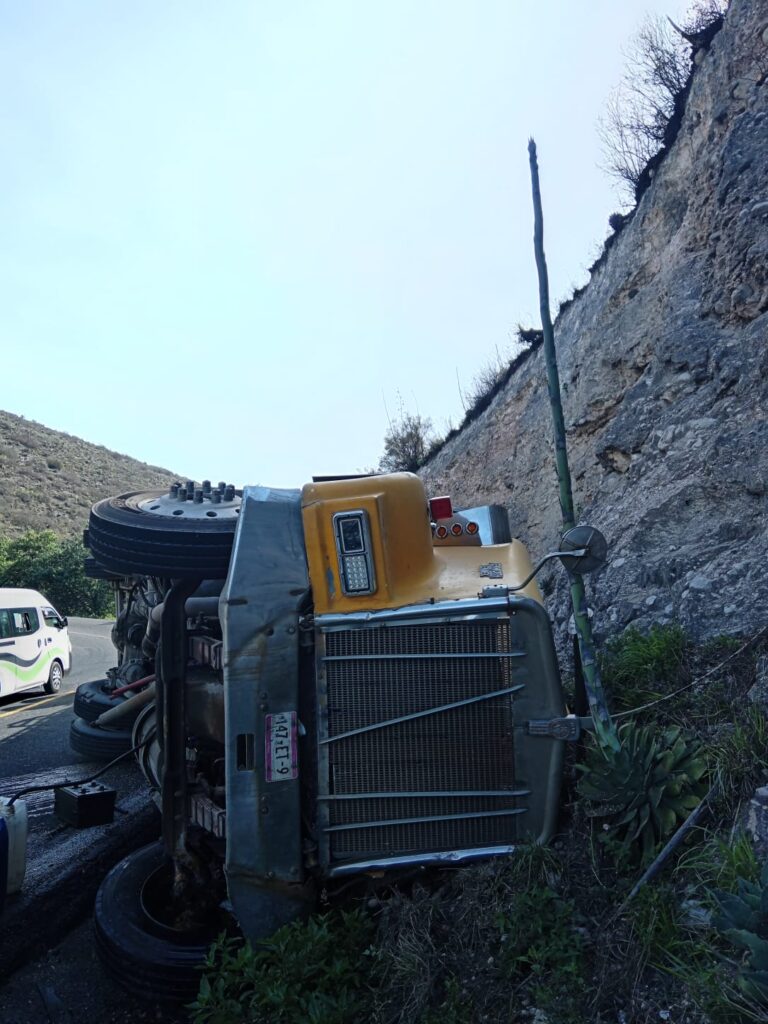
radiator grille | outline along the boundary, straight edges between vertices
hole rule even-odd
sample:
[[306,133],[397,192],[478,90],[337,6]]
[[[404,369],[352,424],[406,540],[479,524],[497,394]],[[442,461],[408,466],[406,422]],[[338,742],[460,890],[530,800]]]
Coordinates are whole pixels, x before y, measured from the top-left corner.
[[[511,648],[508,619],[492,618],[442,624],[391,625],[332,631],[325,634],[322,666],[327,704],[321,731],[327,753],[326,796],[354,796],[358,799],[328,799],[325,824],[330,862],[510,844],[516,840],[516,813],[526,808],[515,792],[512,694],[505,694],[349,736],[343,734],[438,707],[494,693],[515,686],[515,666],[522,653]],[[445,819],[403,822],[407,818]]]

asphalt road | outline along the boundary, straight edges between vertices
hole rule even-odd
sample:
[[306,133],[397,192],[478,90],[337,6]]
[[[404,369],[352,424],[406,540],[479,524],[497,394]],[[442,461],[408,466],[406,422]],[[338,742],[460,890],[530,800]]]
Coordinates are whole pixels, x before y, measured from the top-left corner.
[[[132,758],[113,767],[101,780],[118,790],[115,821],[109,825],[79,830],[64,825],[54,816],[52,790],[26,795],[29,818],[26,877],[21,893],[8,898],[0,919],[0,1019],[7,1024],[74,1024],[84,1019],[96,1024],[130,1024],[181,1019],[138,1002],[108,978],[97,959],[89,919],[96,887],[107,870],[130,851],[157,837],[159,817],[149,802],[146,785]],[[100,679],[116,660],[110,637],[112,622],[71,617],[68,624],[73,648],[73,666],[58,695],[46,696],[41,689],[0,699],[0,795],[7,796],[24,787],[84,777],[103,765],[87,762],[69,748],[73,693],[81,682]]]
[[40,689],[0,698],[0,780],[82,763],[83,759],[72,751],[69,745],[69,729],[72,717],[73,692],[80,683],[102,678],[108,668],[115,664],[116,652],[110,641],[111,621],[71,617],[68,622],[73,651],[72,671],[65,677],[60,693],[49,697]]

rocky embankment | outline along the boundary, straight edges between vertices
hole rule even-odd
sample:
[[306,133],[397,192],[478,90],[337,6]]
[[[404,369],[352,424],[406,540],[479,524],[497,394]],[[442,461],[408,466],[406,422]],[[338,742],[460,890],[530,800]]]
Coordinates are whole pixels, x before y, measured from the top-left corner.
[[[707,49],[695,54],[696,68],[678,135],[631,218],[594,271],[587,289],[562,311],[555,326],[577,515],[603,530],[610,542],[610,563],[588,588],[601,632],[678,620],[696,637],[751,631],[764,623],[768,609],[768,182],[768,6],[761,0],[733,0],[724,24]],[[560,519],[542,349],[525,361],[485,411],[442,448],[422,471],[431,493],[450,493],[458,504],[497,502],[508,507],[513,529],[538,556],[558,542]],[[564,618],[571,612],[562,572],[544,580],[553,608]],[[527,231],[518,243],[530,245]]]

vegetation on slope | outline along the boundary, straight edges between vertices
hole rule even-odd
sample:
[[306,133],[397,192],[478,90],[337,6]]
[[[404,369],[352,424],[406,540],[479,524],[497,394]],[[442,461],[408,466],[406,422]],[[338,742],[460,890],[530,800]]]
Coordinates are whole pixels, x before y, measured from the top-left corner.
[[86,526],[91,505],[101,498],[144,488],[165,488],[178,477],[163,469],[152,466],[6,412],[0,411],[0,535],[16,538],[28,530],[53,530],[59,537],[79,537]]
[[0,587],[28,588],[40,591],[62,615],[78,615],[88,617],[107,617],[114,614],[114,598],[109,584],[104,581],[86,578],[84,571],[85,550],[80,539],[60,539],[50,530],[36,531],[31,529],[19,537],[11,538],[0,537]]
[[681,1024],[725,1024],[766,1019],[763,965],[768,955],[768,881],[751,840],[738,830],[743,802],[768,775],[768,726],[765,699],[755,692],[755,681],[768,656],[766,630],[747,645],[728,637],[695,649],[676,626],[643,637],[634,631],[613,642],[603,661],[604,677],[615,707],[642,709],[625,716],[650,733],[684,729],[700,746],[707,765],[705,780],[719,787],[707,824],[695,827],[656,881],[645,886],[633,900],[626,899],[639,875],[642,849],[606,827],[576,790],[584,752],[572,749],[563,802],[562,831],[550,848],[526,846],[512,857],[452,872],[421,872],[384,891],[361,893],[355,911],[336,911],[284,928],[259,951],[224,937],[212,949],[193,1014],[194,1024],[235,1024],[241,1022],[350,1024],[362,1020],[383,1024],[472,1024],[477,1021],[550,1024],[648,1024],[666,1019]]

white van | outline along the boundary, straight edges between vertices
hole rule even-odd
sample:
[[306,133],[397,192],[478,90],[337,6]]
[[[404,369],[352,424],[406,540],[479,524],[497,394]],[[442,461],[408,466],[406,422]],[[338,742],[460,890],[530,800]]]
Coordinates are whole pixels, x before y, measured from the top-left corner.
[[67,619],[59,615],[43,595],[33,590],[9,588],[0,588],[0,697],[41,686],[51,695],[60,689],[63,677],[71,668],[71,644],[67,628]]

